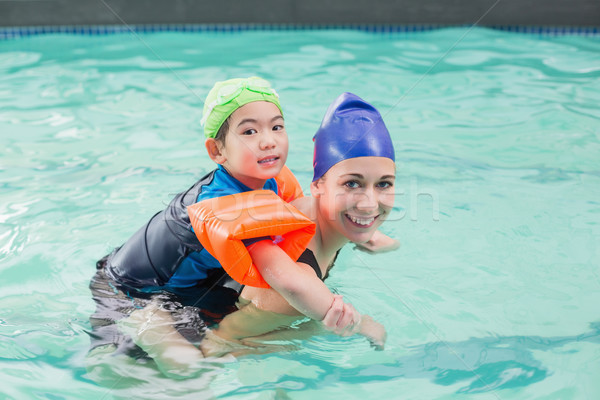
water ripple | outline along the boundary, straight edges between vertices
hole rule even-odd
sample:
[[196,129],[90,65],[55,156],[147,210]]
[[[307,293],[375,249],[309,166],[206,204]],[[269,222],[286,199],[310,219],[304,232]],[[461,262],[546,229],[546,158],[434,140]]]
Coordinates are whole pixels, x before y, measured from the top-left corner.
[[[595,38],[546,38],[477,29],[445,29],[431,32],[383,35],[348,30],[144,35],[143,39],[167,64],[151,56],[141,41],[127,35],[96,37],[55,35],[0,42],[0,144],[3,150],[0,169],[0,278],[1,340],[3,393],[12,398],[61,397],[198,398],[212,385],[218,396],[237,398],[275,396],[390,398],[459,398],[500,393],[503,399],[550,397],[557,386],[576,398],[579,392],[572,382],[593,382],[598,351],[597,327],[586,331],[598,304],[597,242],[600,235],[600,179],[598,122],[600,97],[599,44]],[[96,260],[121,243],[176,194],[215,167],[204,152],[200,121],[203,97],[215,81],[242,75],[261,75],[272,81],[281,96],[291,145],[288,164],[307,185],[311,178],[312,137],[329,103],[342,91],[355,92],[379,108],[393,137],[398,159],[397,187],[400,191],[392,218],[380,228],[402,242],[399,252],[370,256],[344,249],[328,283],[361,310],[385,324],[389,337],[384,352],[374,352],[363,337],[339,338],[330,334],[299,342],[300,349],[241,359],[239,363],[215,368],[215,376],[178,382],[164,377],[152,364],[110,356],[108,364],[88,366],[87,319],[95,307],[87,287]]]

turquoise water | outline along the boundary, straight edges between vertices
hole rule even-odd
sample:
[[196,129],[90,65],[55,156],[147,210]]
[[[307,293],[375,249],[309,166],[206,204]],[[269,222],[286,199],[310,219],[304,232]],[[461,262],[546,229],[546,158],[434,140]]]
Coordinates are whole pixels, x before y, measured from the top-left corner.
[[[600,224],[600,38],[540,37],[478,29],[447,29],[409,34],[373,34],[355,31],[309,31],[120,35],[97,37],[50,35],[0,42],[0,283],[0,398],[16,399],[208,398],[265,399],[593,399],[600,397]],[[345,248],[328,283],[357,307],[383,323],[389,334],[385,352],[373,352],[364,339],[323,336],[304,342],[300,350],[245,358],[236,363],[217,365],[202,378],[179,381],[166,378],[147,364],[129,365],[116,358],[103,380],[86,372],[88,318],[94,308],[87,286],[97,259],[122,242],[176,194],[214,167],[204,152],[199,127],[203,97],[216,80],[256,74],[271,80],[281,96],[291,143],[288,164],[306,188],[311,177],[312,137],[329,103],[342,91],[352,91],[377,105],[395,139],[398,170],[396,210],[382,230],[403,242],[399,251],[375,256]]]

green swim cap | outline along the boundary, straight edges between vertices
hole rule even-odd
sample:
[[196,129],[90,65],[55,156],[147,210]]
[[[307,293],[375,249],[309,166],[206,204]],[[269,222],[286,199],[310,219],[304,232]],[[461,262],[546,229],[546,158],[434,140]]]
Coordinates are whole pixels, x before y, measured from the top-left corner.
[[250,77],[248,78],[238,78],[217,82],[208,94],[204,104],[203,115],[200,125],[204,125],[204,133],[207,138],[214,138],[225,121],[234,111],[246,104],[257,101],[267,101],[276,105],[283,114],[279,101],[277,93],[271,87],[268,81],[258,77]]

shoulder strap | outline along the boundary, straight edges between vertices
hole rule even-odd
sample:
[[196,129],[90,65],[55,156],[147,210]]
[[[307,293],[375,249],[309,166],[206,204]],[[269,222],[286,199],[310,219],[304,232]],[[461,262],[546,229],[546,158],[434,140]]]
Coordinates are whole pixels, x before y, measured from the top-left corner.
[[300,256],[297,260],[297,262],[301,262],[306,264],[312,267],[319,279],[323,280],[321,270],[317,260],[314,254],[311,250],[307,248]]

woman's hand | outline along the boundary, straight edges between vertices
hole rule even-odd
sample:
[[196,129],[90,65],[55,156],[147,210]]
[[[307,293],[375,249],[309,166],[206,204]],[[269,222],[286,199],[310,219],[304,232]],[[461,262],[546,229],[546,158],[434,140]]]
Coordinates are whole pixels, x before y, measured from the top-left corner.
[[387,334],[383,325],[374,320],[368,315],[363,315],[360,326],[359,333],[367,338],[371,344],[371,346],[377,350],[383,350],[385,342],[387,338]]
[[356,249],[370,253],[379,253],[391,251],[398,249],[401,245],[399,241],[388,236],[384,234],[379,231],[375,231],[373,235],[370,240],[364,243],[357,243],[354,249]]
[[357,312],[352,305],[343,302],[341,295],[334,295],[334,301],[322,322],[325,329],[341,336],[350,336],[357,333],[367,338],[371,344],[371,346],[377,350],[383,350],[387,336],[384,326],[376,321],[371,317],[367,315],[362,315]]
[[321,322],[325,328],[327,330],[341,336],[350,336],[358,332],[361,322],[361,316],[351,304],[344,303],[341,295],[334,295],[334,301]]

